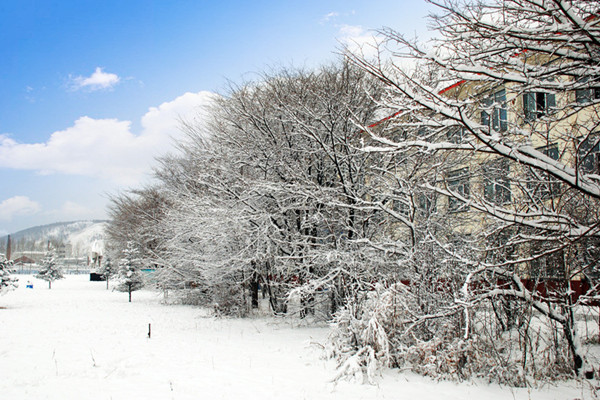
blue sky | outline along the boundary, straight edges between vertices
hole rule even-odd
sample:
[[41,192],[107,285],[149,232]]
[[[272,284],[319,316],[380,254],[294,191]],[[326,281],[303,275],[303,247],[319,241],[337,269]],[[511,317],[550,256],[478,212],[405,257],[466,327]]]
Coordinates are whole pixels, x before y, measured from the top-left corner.
[[407,34],[426,35],[426,15],[431,8],[423,0],[370,2],[349,0],[329,1],[169,1],[5,0],[0,2],[0,187],[0,234],[58,221],[106,217],[107,195],[147,181],[155,157],[166,151],[179,134],[178,118],[202,120],[197,108],[208,102],[214,93],[225,93],[228,81],[239,82],[256,79],[261,71],[278,66],[314,67],[334,60],[341,43],[367,42],[378,27],[389,26]]

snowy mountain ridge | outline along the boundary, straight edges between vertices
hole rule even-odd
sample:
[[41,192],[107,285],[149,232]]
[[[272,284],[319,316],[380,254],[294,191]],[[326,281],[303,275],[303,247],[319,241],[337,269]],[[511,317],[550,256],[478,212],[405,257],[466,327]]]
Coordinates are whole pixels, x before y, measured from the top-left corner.
[[[94,246],[103,245],[104,239],[104,232],[107,221],[103,220],[79,220],[81,221],[60,222],[47,225],[33,227],[11,234],[12,251],[40,251],[46,248],[49,241],[54,245],[63,245],[68,248],[66,256],[79,256],[89,253]],[[8,236],[0,237],[0,253],[5,253]]]

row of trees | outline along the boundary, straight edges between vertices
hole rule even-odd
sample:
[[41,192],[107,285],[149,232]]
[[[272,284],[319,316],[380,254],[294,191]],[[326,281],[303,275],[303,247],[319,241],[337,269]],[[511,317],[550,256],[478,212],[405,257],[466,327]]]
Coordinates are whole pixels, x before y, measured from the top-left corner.
[[[56,263],[55,259],[55,255],[53,251],[48,251],[42,260],[36,278],[44,280],[49,283],[49,289],[51,289],[51,285],[53,281],[64,278],[61,266]],[[14,271],[14,266],[12,260],[7,260],[4,254],[0,254],[0,294],[3,294],[18,287],[18,279],[13,275]]]
[[[17,240],[13,239],[11,245],[11,251],[14,253],[34,251],[38,251],[43,252],[47,250],[49,245],[52,248],[58,248],[65,247],[64,241],[58,238],[42,239],[37,240],[32,238],[21,237]],[[7,254],[7,240],[0,240],[0,253]],[[2,238],[5,239],[6,237]]]
[[[430,50],[391,29],[381,30],[384,40],[374,61],[350,52],[336,65],[314,71],[284,70],[263,76],[259,81],[232,87],[227,96],[215,98],[211,122],[205,125],[186,124],[187,140],[179,144],[180,154],[162,158],[156,185],[113,197],[108,243],[115,258],[127,243],[135,243],[146,263],[156,265],[158,284],[166,288],[193,288],[196,302],[215,306],[220,312],[243,315],[257,305],[261,285],[275,314],[286,313],[293,299],[302,317],[312,312],[317,302],[326,302],[336,324],[329,353],[338,359],[344,375],[362,371],[371,377],[376,365],[409,366],[422,373],[460,378],[476,375],[514,384],[525,384],[530,377],[553,377],[590,370],[580,346],[575,315],[581,304],[595,300],[595,277],[598,260],[600,177],[598,168],[600,81],[600,29],[598,12],[590,2],[508,0],[491,2],[435,3],[441,12],[430,20],[440,36]],[[580,297],[572,296],[571,281],[587,282],[590,290]],[[553,284],[541,290],[539,283],[551,277]]]
[[[358,241],[379,233],[378,211],[355,203],[366,195],[368,170],[383,160],[373,160],[360,150],[361,133],[355,122],[368,123],[376,119],[380,110],[371,94],[379,85],[376,80],[346,64],[341,67],[324,68],[318,72],[286,71],[270,76],[255,85],[233,88],[230,97],[216,99],[211,127],[187,126],[189,140],[181,145],[181,155],[165,158],[156,174],[162,185],[114,198],[109,236],[115,248],[128,241],[139,243],[152,263],[162,266],[158,275],[165,286],[189,285],[204,288],[199,292],[225,307],[232,307],[242,313],[244,301],[242,286],[249,285],[253,288],[253,303],[256,307],[259,281],[267,289],[274,313],[285,312],[289,291],[326,276],[338,286],[330,301],[339,303],[347,288],[337,277],[347,273],[349,281],[359,281],[351,275],[360,274],[361,259],[369,256],[356,251]],[[312,297],[314,293],[297,293],[301,297]],[[318,284],[308,292],[323,289]]]
[[[115,288],[121,291],[128,292],[129,298],[129,302],[131,302],[131,293],[143,287],[146,282],[146,279],[142,270],[144,264],[143,260],[139,257],[137,247],[134,243],[130,242],[123,251],[123,256],[119,261],[118,266],[114,266],[110,259],[106,260],[97,272],[105,277],[107,284],[107,289],[109,289],[109,278],[117,276],[118,282]],[[63,267],[56,262],[56,256],[54,250],[49,250],[41,261],[38,272],[34,277],[48,282],[48,288],[52,289],[52,282],[57,280],[64,279]],[[7,260],[3,254],[0,254],[0,294],[4,294],[18,287],[18,280],[14,275],[14,266],[12,261]]]

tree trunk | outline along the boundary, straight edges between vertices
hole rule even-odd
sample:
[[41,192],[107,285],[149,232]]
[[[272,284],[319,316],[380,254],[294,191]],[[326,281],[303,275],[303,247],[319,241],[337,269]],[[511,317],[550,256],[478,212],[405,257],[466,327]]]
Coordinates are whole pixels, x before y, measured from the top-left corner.
[[279,303],[277,294],[276,294],[274,289],[271,284],[270,266],[270,262],[266,260],[265,265],[265,270],[266,270],[264,282],[266,286],[269,297],[269,302],[272,310],[274,314],[278,315],[287,313],[287,307],[285,303],[281,304]]
[[128,285],[128,292],[129,298],[129,302],[131,302],[131,295],[132,289],[132,285]]
[[49,289],[51,289],[51,280],[48,281],[49,285]]
[[573,359],[573,368],[577,376],[580,376],[583,365],[583,357],[579,353],[580,349],[578,347],[575,342],[575,333],[573,329],[572,324],[570,321],[563,324],[563,330],[569,346]]
[[252,308],[258,308],[259,304],[258,299],[258,293],[259,287],[258,276],[255,271],[252,277],[251,284],[250,282],[251,296],[251,304]]
[[108,291],[109,287],[109,278],[107,274],[106,281],[106,288]]
[[312,294],[307,294],[303,293],[302,295],[301,293],[301,303],[300,318],[304,318],[308,315],[314,315],[314,295]]
[[[580,342],[577,334],[575,318],[570,294],[567,294],[566,299],[567,297],[566,303],[568,304],[568,308],[565,313],[566,320],[563,324],[563,329],[572,357],[573,367],[574,371],[577,376],[582,376],[582,372],[586,374],[586,375],[591,374],[590,378],[593,378],[593,371],[582,371],[582,369],[587,368],[584,357],[581,353]],[[566,284],[570,290],[570,282]]]
[[273,312],[277,315],[287,314],[287,305],[285,301],[280,301],[279,297],[276,291],[269,283],[267,287],[269,296],[269,301]]

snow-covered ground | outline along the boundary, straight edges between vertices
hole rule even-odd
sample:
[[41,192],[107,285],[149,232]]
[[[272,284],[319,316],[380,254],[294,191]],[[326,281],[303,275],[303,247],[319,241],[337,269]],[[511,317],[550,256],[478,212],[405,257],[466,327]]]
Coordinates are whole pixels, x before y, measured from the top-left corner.
[[[335,371],[334,363],[321,359],[322,352],[317,343],[323,343],[327,335],[327,327],[304,327],[295,320],[276,320],[269,318],[253,318],[241,320],[211,318],[205,310],[192,307],[161,304],[162,295],[149,291],[133,292],[133,303],[127,303],[127,294],[107,290],[104,282],[89,282],[87,274],[55,282],[50,290],[45,282],[22,276],[19,289],[0,298],[0,362],[0,399],[231,399],[416,399],[420,400],[439,399],[592,399],[592,393],[581,384],[573,382],[536,390],[503,388],[496,385],[435,382],[422,377],[391,370],[384,373],[376,386],[348,382],[330,383]],[[25,289],[27,278],[34,282],[34,289]],[[148,339],[148,324],[152,324],[152,336]]]

